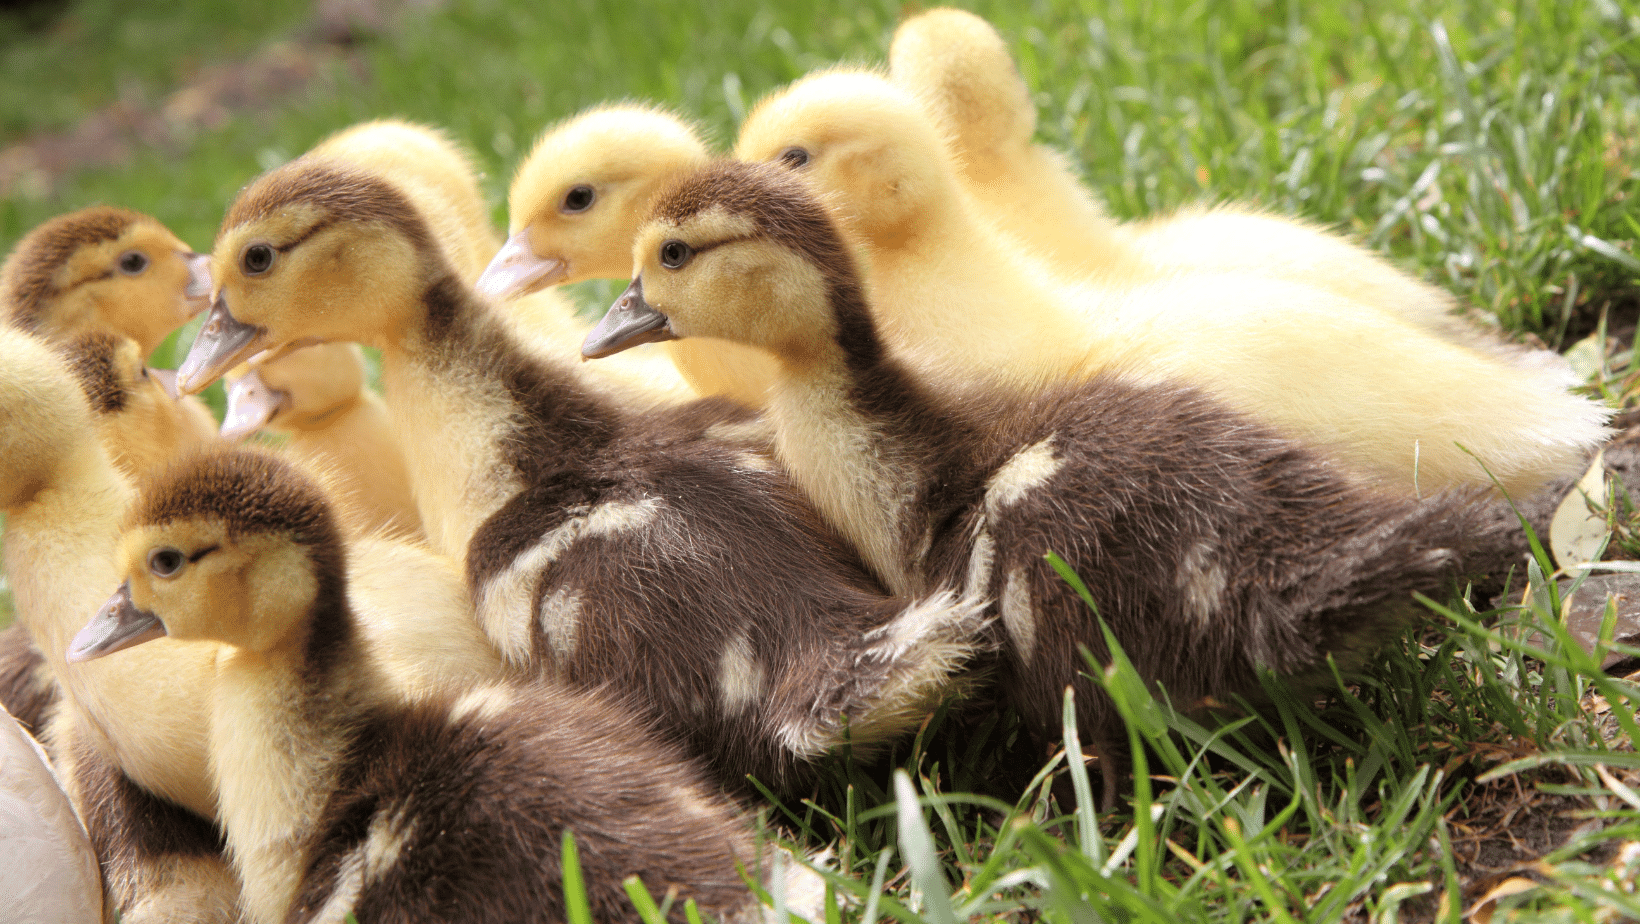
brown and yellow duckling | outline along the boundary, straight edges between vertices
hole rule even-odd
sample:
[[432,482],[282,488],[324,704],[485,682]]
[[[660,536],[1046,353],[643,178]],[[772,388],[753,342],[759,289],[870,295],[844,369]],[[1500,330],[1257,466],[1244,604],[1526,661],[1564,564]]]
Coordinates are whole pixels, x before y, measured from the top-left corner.
[[[1108,652],[1093,614],[1043,559],[1055,551],[1084,577],[1104,618],[1143,677],[1186,706],[1256,691],[1259,668],[1303,676],[1393,630],[1414,606],[1411,591],[1436,592],[1466,568],[1488,568],[1511,558],[1512,539],[1481,502],[1445,495],[1418,502],[1354,486],[1319,456],[1181,383],[1138,383],[1110,374],[1020,397],[1004,390],[954,397],[926,386],[886,349],[851,251],[828,212],[797,177],[777,166],[730,163],[709,168],[657,196],[634,251],[640,273],[587,343],[587,356],[603,355],[634,339],[701,336],[731,337],[773,353],[783,371],[770,400],[780,458],[829,522],[851,540],[890,589],[913,596],[953,587],[994,600],[1008,644],[998,687],[1039,733],[1056,734],[1065,685],[1079,685],[1078,720],[1104,756],[1116,755],[1123,727],[1110,701],[1084,681],[1080,645],[1104,660]],[[1115,760],[1105,760],[1105,798],[1113,800],[1119,778]]]
[[461,280],[435,247],[413,203],[385,179],[317,158],[298,161],[251,183],[231,208],[212,258],[218,293],[209,321],[182,368],[189,387],[199,387],[247,353],[310,340],[357,340],[382,350],[384,395],[405,446],[422,521],[434,548],[464,561],[482,625],[508,662],[588,687],[607,686],[651,710],[665,734],[682,743],[730,786],[743,787],[746,773],[784,791],[801,788],[817,758],[848,740],[861,750],[899,735],[951,690],[954,674],[976,644],[978,604],[941,594],[920,601],[887,595],[768,459],[761,429],[746,412],[719,398],[635,413],[608,397],[571,364],[535,354]]
[[196,254],[157,220],[130,210],[106,206],[94,206],[56,217],[35,228],[18,243],[0,269],[0,285],[12,323],[53,341],[64,341],[86,332],[113,331],[135,340],[144,359],[173,331],[207,305],[210,291],[206,254]]
[[[651,737],[632,711],[601,697],[544,684],[497,684],[433,694],[410,702],[382,695],[349,594],[345,545],[322,492],[277,457],[247,450],[220,450],[190,458],[145,489],[129,517],[119,551],[120,586],[75,641],[69,657],[76,661],[103,657],[154,638],[193,639],[221,645],[210,708],[211,765],[224,829],[252,923],[341,922],[348,912],[363,920],[563,921],[565,915],[559,853],[566,830],[574,832],[595,920],[633,917],[621,880],[638,874],[653,891],[675,888],[713,918],[756,919],[759,906],[743,884],[736,863],[757,866],[757,847],[734,805],[711,789],[695,765]],[[142,660],[141,650],[110,659]]]

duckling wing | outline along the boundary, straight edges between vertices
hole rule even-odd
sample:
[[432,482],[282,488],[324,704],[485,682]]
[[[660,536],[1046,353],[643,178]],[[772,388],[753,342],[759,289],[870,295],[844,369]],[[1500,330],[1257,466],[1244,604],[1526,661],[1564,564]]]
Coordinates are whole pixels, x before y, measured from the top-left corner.
[[97,863],[87,836],[55,776],[43,750],[10,714],[0,709],[0,854],[7,858],[0,866],[0,918],[15,924],[94,924],[102,920],[102,888]]

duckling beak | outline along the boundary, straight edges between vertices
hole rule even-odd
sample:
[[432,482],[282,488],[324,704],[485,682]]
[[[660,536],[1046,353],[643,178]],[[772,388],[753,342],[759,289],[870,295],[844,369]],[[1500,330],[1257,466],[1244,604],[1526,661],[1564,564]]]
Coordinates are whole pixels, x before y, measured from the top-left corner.
[[567,276],[567,265],[563,260],[543,258],[535,253],[529,240],[529,229],[526,227],[510,237],[486,268],[475,284],[476,291],[494,301],[525,295],[561,281]]
[[584,358],[602,358],[640,344],[679,339],[669,328],[669,319],[644,301],[642,290],[642,276],[634,280],[583,342],[582,353]]
[[127,579],[72,640],[66,655],[68,662],[82,662],[91,660],[168,635],[158,616],[137,608],[131,598],[129,581]]
[[178,369],[178,387],[185,393],[194,393],[203,389],[243,357],[259,348],[264,331],[260,328],[242,323],[233,317],[228,309],[225,298],[219,295],[183,362]]
[[284,408],[288,400],[288,396],[267,386],[256,370],[252,369],[240,378],[227,385],[227,405],[219,435],[224,439],[237,441],[259,430]]
[[157,382],[172,400],[180,400],[180,395],[176,385],[177,374],[175,370],[148,368],[148,373],[150,378]]
[[203,310],[208,306],[212,288],[209,266],[210,262],[210,254],[189,253],[185,258],[189,275],[189,280],[184,294],[189,301],[195,303],[193,313]]

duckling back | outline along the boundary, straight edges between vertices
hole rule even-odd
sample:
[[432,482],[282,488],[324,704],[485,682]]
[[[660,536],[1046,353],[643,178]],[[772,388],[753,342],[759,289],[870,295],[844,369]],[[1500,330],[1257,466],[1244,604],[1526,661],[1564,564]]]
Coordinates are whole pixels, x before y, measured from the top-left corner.
[[1124,230],[1107,216],[1096,196],[1079,180],[1068,158],[1046,146],[1035,144],[1036,107],[1001,36],[984,19],[960,9],[936,8],[906,18],[895,31],[889,55],[891,80],[917,96],[944,133],[966,188],[988,215],[1030,250],[1052,262],[1068,261],[1068,266],[1105,268],[1124,261]]

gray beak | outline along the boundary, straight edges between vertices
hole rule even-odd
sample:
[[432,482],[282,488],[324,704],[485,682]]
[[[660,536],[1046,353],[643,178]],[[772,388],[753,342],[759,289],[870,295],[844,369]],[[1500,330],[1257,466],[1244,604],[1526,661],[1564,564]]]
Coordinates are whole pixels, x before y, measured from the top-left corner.
[[203,309],[210,297],[212,288],[209,270],[210,254],[190,253],[186,258],[189,275],[189,281],[184,293],[188,299],[200,301],[199,309]]
[[241,323],[230,314],[224,297],[219,295],[185,359],[178,369],[178,388],[185,393],[194,393],[203,389],[242,358],[258,348],[263,332],[260,328]]
[[151,378],[158,383],[167,394],[174,400],[179,400],[180,395],[177,389],[177,374],[175,370],[149,368],[148,373]]
[[66,655],[68,662],[82,662],[91,660],[162,637],[167,634],[161,621],[154,615],[137,608],[131,598],[129,581],[125,581],[72,640]]
[[260,377],[259,373],[254,369],[237,380],[230,382],[227,387],[227,406],[219,433],[222,438],[237,441],[259,430],[273,419],[286,404],[286,395],[267,386]]
[[602,358],[640,344],[678,339],[669,328],[669,319],[644,301],[642,290],[642,276],[634,280],[583,342],[582,353],[584,358]]
[[476,290],[483,296],[497,301],[527,294],[558,282],[567,277],[567,266],[563,260],[542,258],[535,254],[529,240],[529,229],[525,228],[510,237],[488,265],[475,284]]

